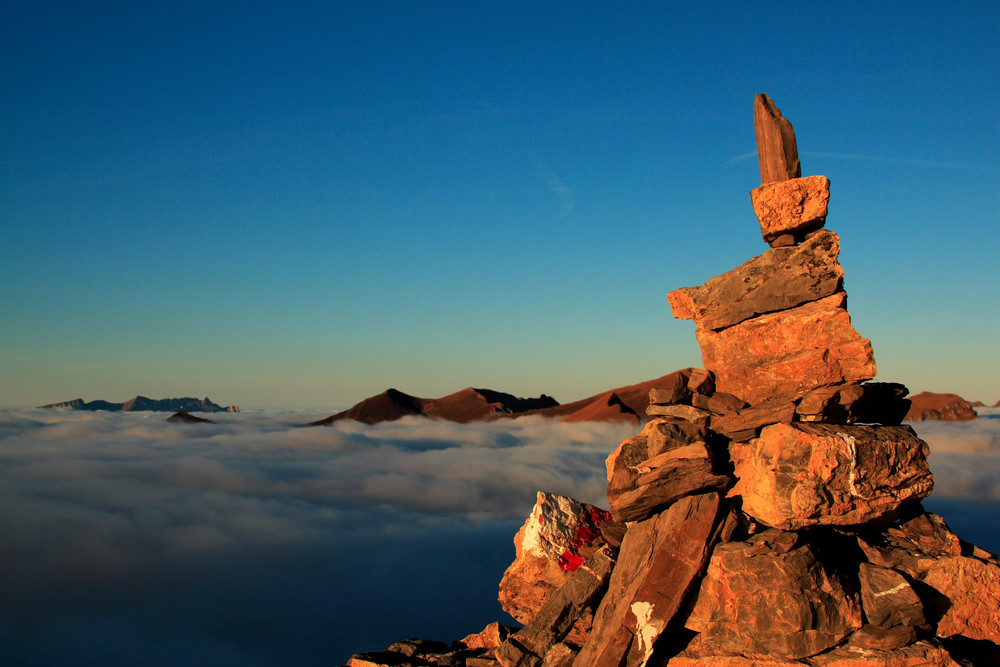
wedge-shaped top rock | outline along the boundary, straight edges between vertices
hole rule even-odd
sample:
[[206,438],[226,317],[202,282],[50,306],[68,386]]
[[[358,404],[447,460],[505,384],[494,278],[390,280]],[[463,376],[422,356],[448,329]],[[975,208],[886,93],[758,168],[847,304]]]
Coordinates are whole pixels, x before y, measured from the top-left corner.
[[748,541],[720,544],[715,549],[686,627],[700,633],[696,640],[702,649],[711,647],[719,653],[740,653],[749,657],[778,658],[803,658],[829,649],[862,625],[860,604],[856,596],[849,593],[837,574],[822,562],[816,549],[808,544],[799,545],[796,534],[769,530],[752,537]]
[[796,530],[814,525],[855,526],[893,520],[907,506],[928,496],[933,485],[927,462],[928,447],[909,426],[836,425],[813,423],[767,425],[758,438],[745,443],[732,443],[730,452],[738,481],[730,492],[731,496],[742,495],[744,512],[768,525],[787,530]]
[[713,277],[701,286],[679,288],[667,294],[674,318],[693,320],[699,328],[716,330],[728,327],[761,314],[787,309],[826,297],[842,290],[844,271],[837,259],[840,247],[838,234],[825,230],[814,235],[800,246],[771,249],[751,259],[729,272]]
[[823,227],[828,211],[830,181],[824,176],[811,176],[769,183],[751,191],[751,201],[760,225],[761,233],[765,242],[771,244],[780,236],[788,234],[798,237],[806,233]]
[[770,398],[797,398],[818,387],[868,380],[875,376],[876,368],[870,341],[860,336],[851,324],[849,315],[845,308],[846,294],[840,293],[791,309],[759,316],[719,331],[697,328],[696,334],[702,350],[704,366],[715,374],[717,390],[733,394],[752,405]]

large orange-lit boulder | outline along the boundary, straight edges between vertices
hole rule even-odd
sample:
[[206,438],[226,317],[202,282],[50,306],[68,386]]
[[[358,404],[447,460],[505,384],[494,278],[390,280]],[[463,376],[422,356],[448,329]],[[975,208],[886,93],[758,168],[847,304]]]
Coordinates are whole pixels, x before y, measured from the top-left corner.
[[783,235],[797,236],[820,228],[824,225],[827,214],[830,195],[830,180],[824,176],[817,175],[767,183],[751,191],[751,201],[760,225],[761,234],[764,241],[770,244]]
[[863,625],[859,598],[833,569],[822,561],[816,548],[808,543],[801,543],[798,534],[771,529],[753,536],[747,542],[733,542],[716,545],[686,627],[699,633],[695,641],[699,650],[709,653],[737,653],[749,657],[797,659],[815,655],[836,645]]
[[718,331],[697,328],[696,335],[702,350],[704,366],[715,374],[718,391],[734,394],[751,405],[775,398],[798,398],[819,387],[863,381],[874,377],[876,369],[870,341],[860,336],[853,327],[846,309],[846,296],[843,292],[790,309],[762,315]]
[[737,481],[729,496],[741,496],[743,511],[767,525],[788,530],[795,530],[815,525],[854,526],[892,521],[907,507],[929,495],[934,484],[927,462],[928,446],[907,426],[838,425],[814,423],[781,423],[764,427],[759,437],[744,443],[731,443],[730,452]]

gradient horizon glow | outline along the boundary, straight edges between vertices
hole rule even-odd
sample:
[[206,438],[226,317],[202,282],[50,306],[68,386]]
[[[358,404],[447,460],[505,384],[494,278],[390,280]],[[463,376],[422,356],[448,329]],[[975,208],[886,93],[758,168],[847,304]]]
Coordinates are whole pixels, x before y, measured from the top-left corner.
[[691,323],[672,320],[665,293],[724,272],[764,250],[747,192],[759,184],[752,122],[753,94],[767,92],[795,127],[804,175],[823,174],[833,181],[828,228],[840,234],[850,310],[856,329],[873,342],[880,379],[993,404],[1000,396],[998,232],[1000,157],[1000,8],[994,3],[778,3],[763,8],[739,3],[476,3],[42,2],[9,5],[0,24],[0,225],[0,407],[26,407],[64,400],[196,396],[242,407],[341,409],[389,387],[429,398],[472,385],[566,402],[702,363]]

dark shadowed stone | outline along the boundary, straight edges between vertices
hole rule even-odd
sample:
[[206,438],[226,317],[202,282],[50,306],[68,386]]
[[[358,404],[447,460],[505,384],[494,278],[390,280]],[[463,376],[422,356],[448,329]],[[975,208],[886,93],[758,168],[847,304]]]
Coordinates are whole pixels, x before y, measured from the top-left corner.
[[920,599],[902,574],[894,570],[867,563],[861,563],[859,567],[859,577],[864,612],[869,623],[887,628],[897,625],[921,626],[925,621]]
[[707,421],[711,414],[709,411],[694,407],[690,405],[668,405],[652,404],[647,407],[646,414],[649,416],[656,416],[673,417],[693,422],[697,422],[702,419],[707,425]]
[[844,272],[837,260],[839,252],[839,237],[835,233],[824,230],[797,247],[771,249],[728,272],[711,278],[701,286],[679,288],[669,293],[668,297],[674,317],[681,319],[692,319],[699,328],[713,330],[722,329],[762,314],[789,309],[807,302],[815,301],[841,291]]
[[602,523],[599,527],[601,534],[607,544],[615,548],[619,548],[627,530],[627,523],[613,520]]
[[704,649],[721,653],[739,653],[752,657],[801,658],[817,654],[834,646],[862,625],[860,604],[834,571],[821,561],[815,548],[810,543],[800,544],[797,535],[772,529],[751,537],[747,542],[719,544],[714,551],[691,614],[686,623],[687,628],[700,633],[698,640]]
[[766,425],[758,438],[745,443],[731,443],[730,453],[738,481],[729,494],[743,497],[743,511],[767,525],[792,531],[813,525],[856,526],[878,522],[886,523],[898,517],[909,506],[929,495],[933,485],[926,459],[929,447],[907,426],[877,426],[794,423]]
[[686,370],[676,372],[666,377],[673,379],[673,384],[668,386],[655,387],[649,390],[649,399],[651,404],[668,405],[690,403],[692,392],[688,387],[690,377],[690,373]]
[[809,392],[799,401],[796,412],[800,421],[846,424],[859,423],[876,423],[890,425],[897,425],[901,423],[909,408],[911,402],[905,398],[908,392],[904,385],[897,383],[868,382],[861,384],[850,384],[822,387]]
[[709,411],[716,415],[734,415],[746,407],[746,403],[734,395],[722,392],[717,392],[710,395],[694,394],[692,401],[692,406]]
[[936,634],[941,637],[961,636],[1000,644],[1000,616],[995,611],[1000,608],[1000,563],[994,555],[959,539],[939,516],[926,512],[878,533],[861,533],[859,543],[869,561],[876,565],[900,571],[919,583],[914,589],[921,599],[929,621],[937,626]]
[[715,393],[715,380],[713,375],[705,369],[697,368],[692,368],[688,382],[688,389],[692,391],[695,395],[702,395],[709,396]]
[[717,533],[717,524],[723,505],[717,493],[685,497],[662,513],[631,525],[622,544],[617,564],[595,617],[593,630],[574,663],[574,667],[605,667],[634,666],[645,664],[656,640],[671,622],[704,566]]

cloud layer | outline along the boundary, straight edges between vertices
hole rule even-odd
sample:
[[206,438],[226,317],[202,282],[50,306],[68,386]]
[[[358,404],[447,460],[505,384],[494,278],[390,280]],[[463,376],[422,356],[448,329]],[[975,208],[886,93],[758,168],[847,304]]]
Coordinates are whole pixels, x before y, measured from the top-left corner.
[[[293,412],[216,415],[219,424],[168,424],[163,414],[24,410],[0,412],[0,662],[7,664],[145,664],[326,665],[343,663],[352,651],[377,649],[408,635],[453,640],[503,617],[495,598],[500,575],[513,558],[512,536],[532,507],[537,489],[551,491],[605,505],[604,458],[636,427],[601,424],[566,424],[538,418],[465,425],[414,418],[372,426],[343,421],[330,429],[295,427],[323,415]],[[994,414],[967,424],[914,424],[930,445],[937,490],[928,505],[988,548],[1000,548],[1000,538],[973,516],[1000,516],[1000,417]]]

